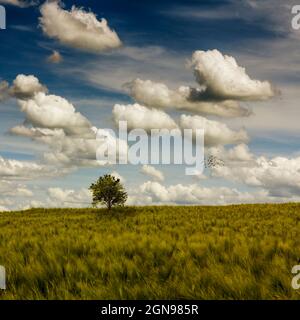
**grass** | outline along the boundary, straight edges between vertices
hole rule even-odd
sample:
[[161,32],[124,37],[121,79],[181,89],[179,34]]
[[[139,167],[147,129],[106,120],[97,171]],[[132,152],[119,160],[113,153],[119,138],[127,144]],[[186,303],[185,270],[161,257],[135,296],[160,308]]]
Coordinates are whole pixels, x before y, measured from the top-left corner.
[[106,210],[86,209],[35,209],[24,212],[0,213],[0,264],[7,268],[7,290],[0,292],[0,299],[299,299],[300,292],[291,288],[292,275],[291,270],[300,258],[300,204],[283,204],[281,205],[247,205],[219,207],[147,207],[118,209],[109,214]]

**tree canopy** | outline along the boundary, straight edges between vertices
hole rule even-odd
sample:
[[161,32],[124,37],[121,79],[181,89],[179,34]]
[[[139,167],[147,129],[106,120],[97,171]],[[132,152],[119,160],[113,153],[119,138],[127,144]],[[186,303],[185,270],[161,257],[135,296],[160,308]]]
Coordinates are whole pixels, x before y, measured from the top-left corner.
[[110,210],[114,206],[120,206],[124,205],[128,197],[127,193],[124,188],[119,179],[111,175],[105,175],[101,177],[95,182],[91,185],[89,189],[91,190],[93,197],[93,206],[97,206],[99,204],[105,205]]

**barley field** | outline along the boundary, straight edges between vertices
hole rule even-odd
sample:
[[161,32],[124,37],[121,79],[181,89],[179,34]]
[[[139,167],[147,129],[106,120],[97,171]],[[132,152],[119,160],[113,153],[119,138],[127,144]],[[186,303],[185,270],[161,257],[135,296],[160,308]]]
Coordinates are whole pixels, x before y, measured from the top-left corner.
[[103,209],[35,209],[22,212],[0,213],[0,265],[6,266],[7,278],[7,291],[0,291],[0,299],[300,299],[300,292],[291,288],[291,268],[298,263],[300,256],[300,204],[283,204],[281,205],[243,205],[215,207],[130,207],[114,210],[110,213]]

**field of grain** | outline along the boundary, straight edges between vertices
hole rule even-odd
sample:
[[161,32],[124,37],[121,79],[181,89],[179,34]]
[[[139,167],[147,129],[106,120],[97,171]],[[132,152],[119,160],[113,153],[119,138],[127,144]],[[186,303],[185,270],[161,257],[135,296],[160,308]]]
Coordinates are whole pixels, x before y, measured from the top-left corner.
[[7,290],[0,292],[0,299],[300,299],[300,292],[291,288],[291,269],[300,259],[300,204],[285,204],[283,205],[247,205],[219,207],[148,207],[115,209],[110,214],[106,210],[86,209],[36,209],[23,212],[9,213],[0,213],[0,265],[6,266],[7,276]]

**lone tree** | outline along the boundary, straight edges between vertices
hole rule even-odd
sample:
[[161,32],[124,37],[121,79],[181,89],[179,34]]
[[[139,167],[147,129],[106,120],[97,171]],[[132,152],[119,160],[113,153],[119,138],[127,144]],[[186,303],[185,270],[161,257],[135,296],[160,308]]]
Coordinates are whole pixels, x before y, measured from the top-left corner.
[[91,185],[89,189],[90,189],[93,195],[93,207],[100,203],[105,205],[109,211],[113,206],[120,206],[124,205],[127,199],[127,193],[124,188],[119,179],[111,175],[105,175],[101,177],[95,182]]

